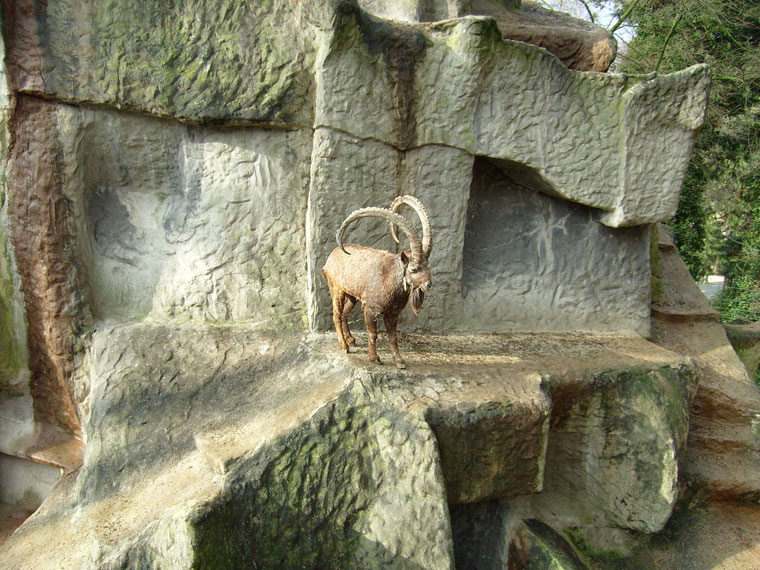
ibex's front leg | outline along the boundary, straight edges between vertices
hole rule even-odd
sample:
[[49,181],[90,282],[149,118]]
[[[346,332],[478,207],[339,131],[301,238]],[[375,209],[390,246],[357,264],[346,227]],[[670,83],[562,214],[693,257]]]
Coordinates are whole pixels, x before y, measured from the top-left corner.
[[331,291],[333,311],[333,320],[341,347],[348,353],[350,350],[349,345],[344,337],[342,326],[342,316],[345,299],[345,295],[343,292],[331,287]]
[[368,338],[369,360],[382,364],[376,350],[377,331],[376,324],[376,317],[365,304],[364,309],[364,314],[366,326],[368,334]]
[[384,321],[386,330],[391,347],[395,363],[397,368],[401,369],[405,369],[405,363],[400,354],[397,339],[397,324],[399,315],[392,316],[388,315],[384,315]]
[[346,341],[349,345],[354,345],[356,340],[351,333],[348,324],[348,317],[357,302],[356,298],[346,294],[342,314],[342,319],[341,319],[344,337]]

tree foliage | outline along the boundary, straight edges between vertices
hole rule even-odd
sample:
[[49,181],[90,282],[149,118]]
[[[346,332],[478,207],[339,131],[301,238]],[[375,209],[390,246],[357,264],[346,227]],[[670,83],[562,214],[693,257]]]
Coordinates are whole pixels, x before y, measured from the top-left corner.
[[621,0],[614,6],[634,27],[636,34],[622,55],[619,70],[633,73],[672,72],[700,62],[711,66],[712,84],[706,124],[695,143],[694,154],[684,181],[679,209],[671,224],[677,244],[694,277],[699,278],[712,271],[726,275],[726,288],[717,305],[726,320],[760,320],[760,2],[756,0]]

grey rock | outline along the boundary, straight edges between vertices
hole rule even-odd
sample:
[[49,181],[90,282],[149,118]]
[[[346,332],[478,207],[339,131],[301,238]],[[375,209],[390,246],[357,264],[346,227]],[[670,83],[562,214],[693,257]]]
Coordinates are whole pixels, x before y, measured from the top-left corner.
[[678,469],[684,456],[689,425],[689,405],[696,392],[697,384],[694,363],[687,360],[676,369],[665,367],[651,370],[633,369],[603,372],[578,383],[559,381],[552,390],[553,420],[550,432],[543,494],[530,499],[531,507],[541,520],[571,537],[580,548],[620,555],[629,551],[633,539],[630,531],[648,534],[660,532],[672,513],[678,497]]
[[[558,196],[607,211],[601,222],[614,227],[648,223],[671,217],[695,132],[703,120],[708,84],[705,66],[697,66],[667,77],[584,74],[573,72],[548,53],[520,42],[504,41],[493,19],[472,16],[426,25],[393,24],[358,12],[344,12],[328,43],[329,51],[320,59],[315,124],[340,130],[361,138],[376,138],[402,150],[433,143],[463,149],[471,154],[516,162],[531,168]],[[655,160],[662,136],[676,143],[668,156],[671,161]],[[577,160],[578,149],[583,149],[583,160]]]
[[600,224],[598,212],[529,190],[519,168],[514,165],[501,165],[501,169],[483,160],[477,160],[474,168],[464,243],[463,310],[467,323],[487,330],[520,329],[530,322],[532,330],[630,330],[646,336],[649,329],[649,256],[646,227],[612,229]]
[[[601,222],[614,227],[663,221],[674,213],[681,182],[695,132],[703,122],[708,82],[704,65],[668,76],[630,77],[575,73],[546,51],[520,42],[504,40],[495,20],[486,16],[462,16],[469,9],[453,6],[445,10],[462,17],[431,23],[399,23],[375,17],[348,2],[301,3],[296,11],[280,1],[242,8],[226,4],[207,6],[199,0],[168,9],[157,6],[93,6],[62,2],[54,9],[38,10],[21,1],[10,12],[7,68],[14,89],[64,101],[102,104],[195,122],[249,123],[291,127],[328,126],[363,139],[374,138],[403,149],[432,144],[452,146],[476,155],[515,161],[532,168],[562,197],[607,211]],[[667,140],[667,161],[662,157],[663,140]],[[584,160],[578,160],[578,149],[583,149]]]
[[113,112],[60,105],[56,112],[60,144],[63,149],[66,196],[74,206],[72,225],[76,228],[79,256],[89,273],[95,316],[100,319],[141,319],[185,321],[248,322],[267,327],[302,327],[305,319],[305,297],[303,263],[305,248],[303,226],[307,204],[308,164],[312,139],[308,131],[225,130],[188,126]]
[[8,12],[7,67],[14,89],[60,100],[92,103],[192,121],[259,122],[310,125],[314,85],[311,71],[317,51],[313,33],[322,25],[328,26],[333,9],[332,2],[299,4],[294,11],[288,3],[270,2],[245,5],[194,0],[170,6],[158,1],[136,4],[117,2],[90,4],[62,2],[39,8],[32,2],[19,1]]
[[[0,323],[1,369],[24,375],[26,364],[52,354],[56,380],[69,391],[85,431],[88,452],[79,474],[65,477],[48,502],[0,550],[3,567],[185,568],[206,566],[451,568],[481,556],[484,566],[559,559],[564,539],[581,549],[625,550],[628,540],[660,531],[673,509],[695,383],[694,362],[620,331],[649,333],[649,226],[673,214],[694,134],[703,122],[709,80],[703,65],[669,76],[609,76],[572,71],[608,60],[609,37],[570,33],[572,45],[585,44],[583,61],[565,64],[546,51],[503,36],[523,37],[545,46],[541,31],[505,27],[518,2],[267,2],[241,6],[234,2],[135,3],[19,2],[3,10],[2,165],[10,135],[16,137],[11,211],[0,199]],[[433,215],[433,291],[420,318],[402,323],[402,344],[409,368],[406,372],[368,364],[365,353],[338,354],[333,335],[305,334],[329,329],[329,301],[320,272],[342,218],[360,206],[387,206],[397,194],[419,196]],[[382,222],[352,226],[350,241],[392,249]],[[46,320],[21,311],[19,280],[40,297]],[[20,238],[25,227],[52,237],[46,250]],[[38,330],[33,355],[24,353],[24,319]],[[691,433],[708,446],[705,416],[698,414]],[[755,450],[746,430],[751,411],[742,416],[737,441]],[[696,400],[701,410],[716,400],[704,391]],[[722,412],[734,412],[737,399],[720,399]],[[700,463],[689,456],[686,473],[698,475]],[[29,258],[16,268],[14,254],[24,250]],[[38,264],[55,287],[34,276]],[[8,227],[15,228],[14,252],[8,245]],[[712,476],[710,489],[730,487]]]

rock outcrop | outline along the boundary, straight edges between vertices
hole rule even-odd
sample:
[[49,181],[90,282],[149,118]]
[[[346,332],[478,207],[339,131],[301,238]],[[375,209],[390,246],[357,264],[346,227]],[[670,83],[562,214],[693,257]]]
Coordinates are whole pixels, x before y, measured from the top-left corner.
[[[490,545],[484,551],[480,534],[467,531],[492,504],[529,520],[544,517],[568,535],[605,529],[611,534],[661,528],[674,506],[678,459],[685,443],[689,399],[696,386],[693,362],[634,336],[591,335],[409,336],[408,372],[367,364],[363,354],[347,358],[333,349],[334,339],[329,335],[287,336],[257,333],[246,327],[218,328],[137,324],[105,328],[94,333],[89,366],[92,408],[87,425],[87,456],[78,477],[65,479],[47,502],[0,551],[4,568],[143,567],[272,567],[450,568],[473,555],[498,556]],[[567,485],[575,485],[573,496],[566,496]]]
[[694,494],[714,500],[755,502],[760,492],[760,435],[757,428],[760,417],[760,392],[727,337],[724,327],[716,321],[719,315],[710,307],[698,289],[668,236],[660,232],[660,254],[663,268],[663,291],[678,291],[678,293],[665,293],[660,301],[654,304],[653,339],[662,346],[694,358],[700,370],[699,389],[693,403],[688,451],[682,466],[684,478]]
[[760,323],[740,324],[725,324],[726,332],[732,345],[752,376],[757,377],[760,366]]

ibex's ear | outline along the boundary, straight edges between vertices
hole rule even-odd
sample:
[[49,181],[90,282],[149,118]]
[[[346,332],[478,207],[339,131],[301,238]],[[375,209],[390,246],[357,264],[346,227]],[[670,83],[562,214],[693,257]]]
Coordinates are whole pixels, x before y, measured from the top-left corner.
[[400,257],[402,262],[404,266],[407,266],[409,261],[409,258],[406,252],[402,250],[400,254]]

